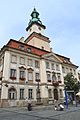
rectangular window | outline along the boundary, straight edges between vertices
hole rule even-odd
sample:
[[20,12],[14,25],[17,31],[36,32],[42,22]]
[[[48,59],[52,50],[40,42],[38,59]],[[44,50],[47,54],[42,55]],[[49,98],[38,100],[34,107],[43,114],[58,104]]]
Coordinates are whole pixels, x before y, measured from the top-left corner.
[[39,73],[35,73],[35,77],[36,81],[39,80],[40,80],[40,74]]
[[33,73],[32,72],[28,72],[28,80],[33,80]]
[[52,81],[56,81],[56,75],[54,73],[52,76]]
[[28,66],[32,66],[32,59],[28,59]]
[[28,89],[28,99],[33,99],[33,89]]
[[47,80],[48,80],[52,79],[50,78],[50,74],[47,74]]
[[12,78],[16,78],[16,69],[10,69],[10,77]]
[[72,73],[72,69],[70,69],[71,74]]
[[17,98],[16,93],[16,91],[12,90],[10,90],[9,89],[8,94],[9,99],[13,100]]
[[51,78],[50,74],[47,74],[47,81],[50,82],[51,82]]
[[19,48],[20,50],[24,50],[24,46],[22,45],[20,45]]
[[49,69],[50,67],[49,62],[46,62],[46,69]]
[[74,75],[76,75],[76,70],[74,68],[73,73],[74,71]]
[[53,62],[51,65],[52,70],[55,70],[55,67]]
[[38,68],[39,68],[39,61],[35,61],[35,67]]
[[67,67],[66,69],[66,73],[69,73],[69,69]]
[[20,89],[20,99],[24,99],[24,89]]
[[16,63],[17,61],[17,56],[16,55],[12,55],[11,57],[11,61],[12,63]]
[[58,64],[56,64],[56,70],[59,71],[60,71],[60,68]]
[[51,98],[52,98],[52,90],[50,88],[48,91],[48,97]]
[[25,71],[24,70],[20,70],[20,79],[26,78],[25,77]]
[[65,67],[62,67],[62,72],[65,73]]
[[27,48],[27,52],[31,53],[29,52],[31,52],[31,48]]
[[61,77],[62,76],[58,75],[58,81],[61,81]]
[[20,64],[23,64],[21,65],[25,64],[25,59],[22,57],[20,57]]

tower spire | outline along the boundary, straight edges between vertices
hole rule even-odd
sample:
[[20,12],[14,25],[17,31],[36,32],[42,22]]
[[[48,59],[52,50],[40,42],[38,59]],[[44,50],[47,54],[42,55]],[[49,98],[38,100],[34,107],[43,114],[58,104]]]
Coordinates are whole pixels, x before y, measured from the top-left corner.
[[35,24],[43,28],[44,30],[46,28],[42,23],[39,17],[39,13],[37,11],[35,7],[34,8],[31,14],[31,18],[28,24],[28,27],[25,29],[28,31],[30,27],[34,24]]

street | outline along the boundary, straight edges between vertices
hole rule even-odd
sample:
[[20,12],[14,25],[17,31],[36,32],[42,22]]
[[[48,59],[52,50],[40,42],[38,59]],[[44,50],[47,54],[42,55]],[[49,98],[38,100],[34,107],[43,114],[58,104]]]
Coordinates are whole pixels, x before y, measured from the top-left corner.
[[34,107],[32,111],[28,111],[27,108],[23,107],[23,108],[12,107],[14,108],[0,108],[0,120],[79,120],[80,118],[80,107],[72,107],[67,110],[61,111],[54,111],[53,107],[47,108],[34,109]]

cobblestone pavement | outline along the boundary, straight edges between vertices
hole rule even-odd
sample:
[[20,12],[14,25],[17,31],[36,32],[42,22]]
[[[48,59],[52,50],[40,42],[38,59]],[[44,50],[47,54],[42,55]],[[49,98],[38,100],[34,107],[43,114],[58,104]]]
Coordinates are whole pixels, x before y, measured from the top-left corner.
[[16,107],[10,108],[0,108],[0,120],[79,120],[80,118],[80,107],[70,107],[67,111],[66,109],[63,111],[54,111],[53,106],[49,106],[51,107],[44,107],[38,108],[40,107],[33,108],[33,109],[32,111],[28,111],[27,108],[24,107],[20,108]]

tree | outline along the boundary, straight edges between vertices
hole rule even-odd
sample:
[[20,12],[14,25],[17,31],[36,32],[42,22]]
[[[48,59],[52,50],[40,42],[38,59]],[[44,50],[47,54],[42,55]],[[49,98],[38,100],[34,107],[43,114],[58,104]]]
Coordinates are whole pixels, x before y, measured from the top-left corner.
[[78,92],[79,91],[79,87],[77,79],[75,78],[74,77],[72,73],[68,73],[64,78],[64,83],[67,91],[68,90],[74,90],[74,92]]
[[[72,73],[69,73],[64,77],[64,84],[65,84],[65,87],[68,94],[69,99],[72,101],[73,100],[75,99],[75,95],[79,91],[79,85],[78,82],[76,78],[75,79]],[[74,92],[71,92],[71,91],[74,91]],[[70,92],[69,92],[70,91]]]

